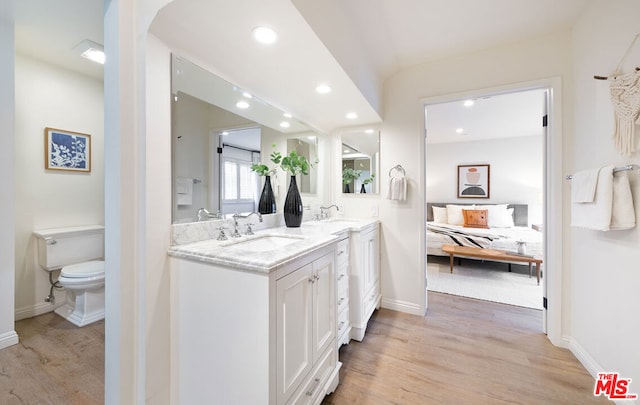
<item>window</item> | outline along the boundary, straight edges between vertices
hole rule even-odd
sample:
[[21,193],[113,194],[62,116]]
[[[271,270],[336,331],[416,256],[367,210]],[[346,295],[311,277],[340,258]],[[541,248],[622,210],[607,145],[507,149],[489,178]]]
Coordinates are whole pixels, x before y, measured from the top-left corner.
[[224,158],[224,166],[223,193],[225,202],[230,203],[236,201],[252,201],[254,197],[254,192],[257,183],[256,174],[251,171],[251,162],[248,162],[230,158]]

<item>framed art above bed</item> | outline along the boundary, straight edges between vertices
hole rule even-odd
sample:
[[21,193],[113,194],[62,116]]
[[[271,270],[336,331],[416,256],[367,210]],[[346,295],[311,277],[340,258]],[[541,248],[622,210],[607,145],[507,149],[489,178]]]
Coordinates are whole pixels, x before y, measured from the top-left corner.
[[478,165],[458,165],[457,172],[458,170],[457,177],[458,181],[457,186],[457,198],[490,198],[490,164],[480,164]]

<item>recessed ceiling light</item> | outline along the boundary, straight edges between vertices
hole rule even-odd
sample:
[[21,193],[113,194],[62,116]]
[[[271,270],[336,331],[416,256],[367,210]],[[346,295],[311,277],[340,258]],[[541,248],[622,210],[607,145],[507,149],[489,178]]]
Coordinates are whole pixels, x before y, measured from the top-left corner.
[[462,128],[458,128],[454,131],[458,134],[462,134],[464,133],[464,129]]
[[474,105],[475,101],[471,99],[466,99],[468,100],[465,100],[463,104],[465,107],[469,107]]
[[224,136],[229,135],[229,132],[225,131],[224,131],[220,134]]
[[277,39],[277,35],[275,31],[271,28],[263,26],[259,26],[252,29],[252,34],[255,40],[260,43],[265,44],[271,44],[275,43]]
[[284,113],[283,116],[287,118],[291,118],[294,116],[290,113]]
[[314,136],[308,136],[307,138],[310,140],[314,140],[317,138]]
[[106,59],[105,52],[104,54],[103,46],[87,39],[85,39],[78,44],[74,49],[83,57],[92,61],[100,64],[104,64]]
[[374,130],[372,129],[368,129],[364,131],[366,132],[364,133],[370,134],[374,133]]
[[351,151],[347,149],[346,149],[342,152],[344,153],[348,153]]
[[290,123],[286,121],[284,121],[280,123],[280,127],[284,128],[288,128],[290,127]]
[[355,119],[359,116],[356,113],[352,112],[348,113],[346,115],[347,120],[348,119]]
[[236,107],[241,109],[245,109],[249,107],[251,105],[245,101],[240,101],[236,103]]
[[243,92],[242,94],[245,98],[252,99],[253,96],[248,92]]
[[321,84],[316,87],[316,91],[321,94],[326,94],[330,92],[331,92],[331,87],[325,84]]

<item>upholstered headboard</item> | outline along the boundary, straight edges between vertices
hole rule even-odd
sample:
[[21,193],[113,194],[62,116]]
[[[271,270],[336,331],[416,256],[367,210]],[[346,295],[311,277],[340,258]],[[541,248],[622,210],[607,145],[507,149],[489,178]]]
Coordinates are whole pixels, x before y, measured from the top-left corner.
[[[528,226],[528,204],[508,204],[507,208],[513,208],[514,225],[518,226]],[[427,221],[433,221],[433,213],[432,206],[440,207],[444,207],[448,204],[461,205],[475,205],[470,203],[431,203],[427,202]],[[492,204],[474,204],[477,205],[494,205]]]

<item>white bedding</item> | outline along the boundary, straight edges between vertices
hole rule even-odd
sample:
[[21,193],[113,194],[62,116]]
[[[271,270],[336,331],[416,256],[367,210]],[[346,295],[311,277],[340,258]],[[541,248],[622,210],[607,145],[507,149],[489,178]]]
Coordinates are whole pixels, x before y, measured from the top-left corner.
[[[426,224],[433,224],[439,227],[449,229],[460,232],[469,232],[475,235],[497,236],[498,238],[491,241],[487,247],[492,248],[513,251],[517,251],[517,241],[523,240],[526,244],[526,254],[539,257],[543,257],[543,242],[542,233],[527,227],[521,227],[517,226],[508,228],[467,228],[460,226],[429,222]],[[442,234],[432,232],[427,230],[426,234],[427,238],[427,255],[449,256],[441,250],[442,244],[453,244],[450,238]]]

